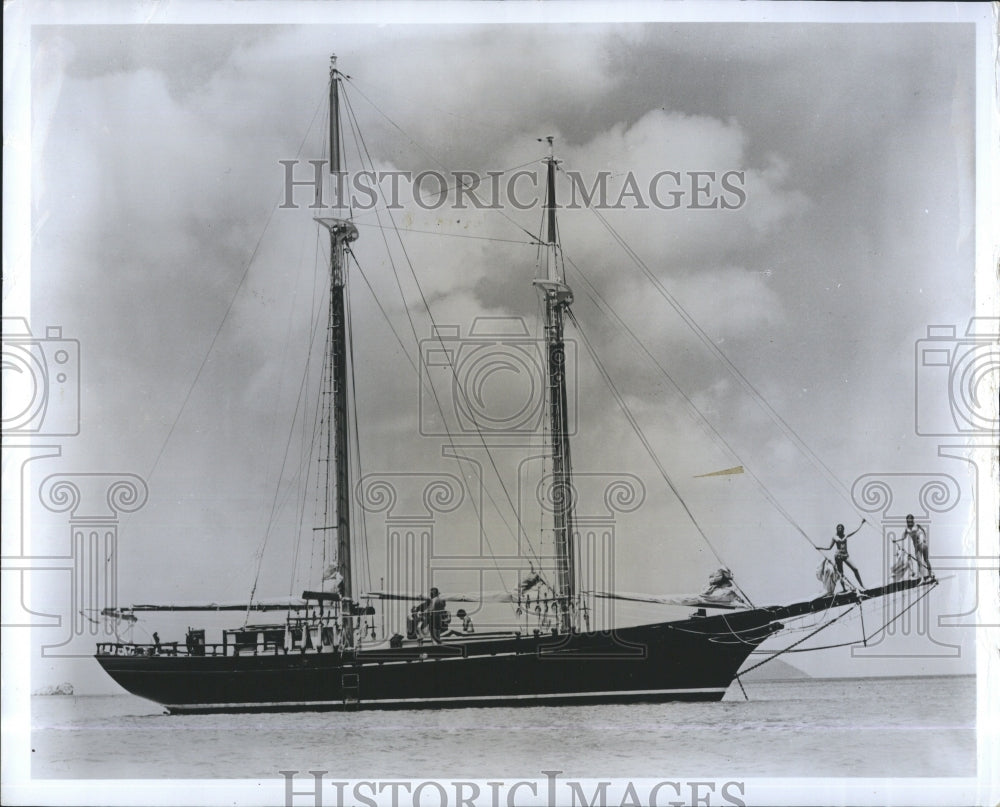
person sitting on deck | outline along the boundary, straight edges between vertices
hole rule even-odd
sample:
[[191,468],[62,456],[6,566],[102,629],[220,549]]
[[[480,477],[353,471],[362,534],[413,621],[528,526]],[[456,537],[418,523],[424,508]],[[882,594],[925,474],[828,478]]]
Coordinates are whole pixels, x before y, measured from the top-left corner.
[[832,538],[830,546],[824,548],[816,547],[818,549],[829,550],[836,546],[837,550],[834,559],[837,573],[844,591],[848,591],[843,569],[845,563],[853,572],[861,589],[864,588],[858,569],[850,562],[847,546],[847,539],[857,533],[866,522],[864,518],[857,529],[848,534],[844,534],[844,524],[836,524],[836,535]]
[[447,632],[443,634],[444,637],[468,635],[474,633],[474,626],[471,618],[464,609],[459,609],[455,615],[461,622],[461,630],[450,628]]
[[431,587],[429,597],[424,599],[411,609],[410,627],[416,639],[428,634],[434,642],[440,643],[441,632],[445,629],[450,620],[445,609],[447,603],[440,595],[439,588]]

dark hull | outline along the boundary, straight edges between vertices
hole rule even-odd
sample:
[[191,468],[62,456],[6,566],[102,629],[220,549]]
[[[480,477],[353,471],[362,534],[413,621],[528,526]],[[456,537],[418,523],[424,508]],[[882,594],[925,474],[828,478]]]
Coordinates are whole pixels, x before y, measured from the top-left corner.
[[[610,633],[580,633],[567,636],[477,636],[440,644],[427,643],[391,649],[384,645],[356,653],[300,652],[231,656],[127,656],[98,653],[96,659],[110,676],[130,693],[160,703],[173,713],[466,707],[720,700],[751,652],[784,626],[779,621],[859,603],[858,594],[850,592],[792,604],[626,628]],[[907,580],[864,591],[864,599],[883,597],[931,583]]]
[[556,704],[720,699],[751,651],[780,627],[766,610],[758,610],[727,615],[645,625],[607,633],[586,633],[563,636],[478,638],[443,644],[362,650],[356,656],[339,652],[225,656],[137,656],[97,655],[98,662],[113,679],[131,693],[155,701],[175,713],[314,710]]

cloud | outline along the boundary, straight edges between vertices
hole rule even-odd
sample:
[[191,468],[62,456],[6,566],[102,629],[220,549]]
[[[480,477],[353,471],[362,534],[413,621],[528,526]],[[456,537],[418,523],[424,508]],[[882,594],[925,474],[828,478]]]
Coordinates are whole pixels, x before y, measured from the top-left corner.
[[[330,50],[352,78],[346,90],[376,169],[496,170],[529,164],[539,170],[547,149],[536,138],[555,134],[560,167],[589,179],[609,170],[612,197],[631,173],[643,190],[658,172],[741,172],[747,199],[736,209],[630,209],[602,211],[606,221],[774,407],[847,479],[862,470],[851,457],[883,458],[858,422],[898,423],[902,383],[911,371],[911,341],[947,299],[945,318],[967,310],[968,283],[939,268],[962,264],[950,209],[917,216],[916,199],[961,197],[953,176],[960,149],[948,146],[962,122],[936,118],[942,100],[970,89],[953,70],[940,82],[920,62],[941,43],[945,67],[956,59],[957,39],[896,29],[854,42],[826,29],[748,29],[734,39],[731,28],[368,27],[174,30],[138,27],[53,32],[72,46],[42,37],[36,81],[34,316],[82,341],[84,432],[68,452],[86,466],[152,473],[150,504],[127,525],[135,554],[122,593],[170,588],[161,571],[196,557],[185,587],[201,592],[223,577],[252,577],[254,564],[231,565],[260,546],[289,436],[288,470],[303,467],[302,443],[313,423],[304,408],[293,423],[301,377],[325,301],[324,240],[308,209],[272,211],[283,195],[281,159],[322,157],[325,78]],[[579,320],[656,449],[727,549],[763,580],[760,546],[740,544],[744,517],[769,528],[780,522],[745,480],[695,485],[688,477],[730,464],[728,451],[693,423],[677,393],[614,319],[598,313],[608,303],[752,466],[765,469],[821,525],[840,503],[795,483],[809,465],[787,440],[590,211],[563,209],[558,216]],[[423,210],[410,203],[394,217],[403,232],[405,255],[389,229],[390,263],[371,214],[361,214],[351,281],[363,446],[370,467],[442,468],[441,442],[420,438],[416,344],[432,329],[409,265],[440,324],[469,328],[475,316],[525,316],[534,334],[536,247],[525,232],[537,232],[543,211]],[[623,567],[654,587],[703,578],[707,550],[677,549],[670,580],[643,567],[643,535],[690,537],[691,530],[570,326],[580,357],[580,426],[573,456],[584,470],[633,471],[650,482],[650,504],[623,529]],[[283,591],[290,577],[288,542],[300,530],[292,497],[270,539],[264,581]],[[560,200],[570,199],[567,175],[560,173]],[[498,390],[502,406],[517,397],[513,388]],[[408,346],[400,349],[379,306]]]

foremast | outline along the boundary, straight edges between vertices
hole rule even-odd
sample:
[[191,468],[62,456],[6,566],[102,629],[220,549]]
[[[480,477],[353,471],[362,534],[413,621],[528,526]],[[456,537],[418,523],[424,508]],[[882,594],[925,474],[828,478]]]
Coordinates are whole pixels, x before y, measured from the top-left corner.
[[574,536],[574,492],[569,434],[564,333],[564,318],[573,300],[572,291],[565,282],[564,262],[559,242],[556,214],[555,172],[558,161],[552,152],[553,138],[547,137],[551,153],[545,160],[547,172],[544,221],[542,238],[545,252],[545,277],[533,281],[543,294],[545,305],[545,336],[548,395],[549,401],[554,545],[556,565],[555,592],[559,606],[559,625],[562,632],[570,633],[576,625],[576,591]]
[[[358,230],[348,218],[317,218],[318,222],[328,230],[330,238],[330,300],[324,395],[326,434],[321,460],[326,470],[324,530],[334,529],[336,551],[335,568],[339,579],[338,590],[344,600],[351,601],[354,597],[351,555],[351,487],[349,449],[348,354],[348,331],[346,290],[349,244],[358,238]],[[330,143],[329,170],[339,189],[342,169],[339,87],[342,76],[336,66],[336,56],[331,56],[330,77]],[[336,205],[342,209],[343,203],[338,192]],[[324,578],[332,578],[330,574],[324,573]]]

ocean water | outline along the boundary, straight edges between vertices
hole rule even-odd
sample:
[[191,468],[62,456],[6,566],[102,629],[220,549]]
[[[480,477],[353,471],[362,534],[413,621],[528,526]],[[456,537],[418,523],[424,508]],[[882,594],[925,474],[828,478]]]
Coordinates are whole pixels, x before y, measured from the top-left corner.
[[938,777],[976,775],[975,680],[973,676],[749,682],[746,701],[736,684],[721,703],[505,708],[378,712],[168,716],[155,704],[130,696],[37,696],[32,699],[32,777],[36,779],[196,778],[275,779],[279,770],[326,770],[330,777],[394,779],[433,778],[539,777],[542,769],[563,770],[566,777],[656,777],[669,770],[691,776]]

